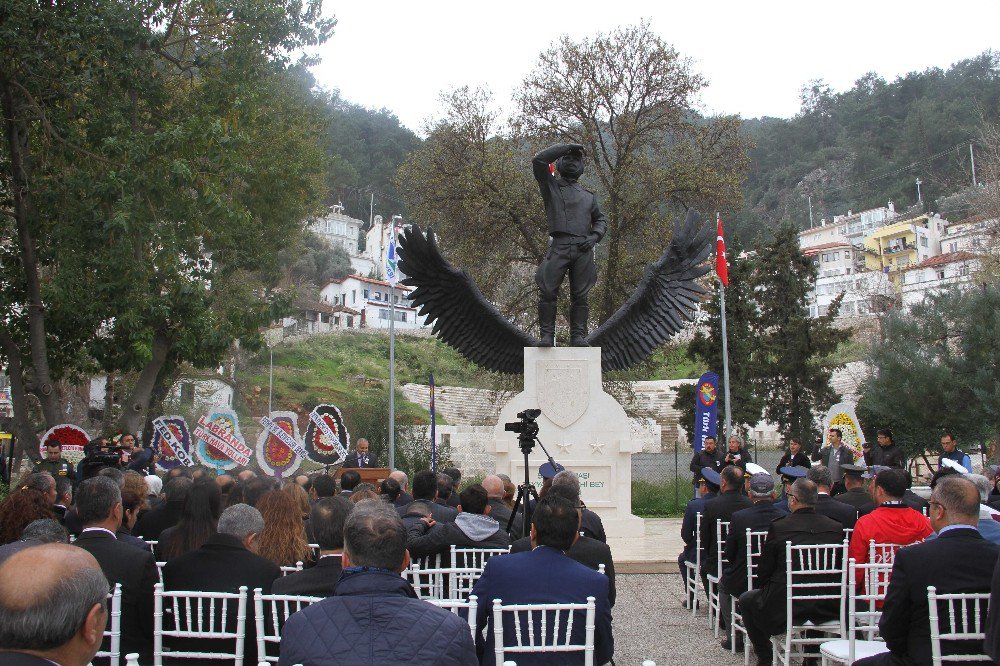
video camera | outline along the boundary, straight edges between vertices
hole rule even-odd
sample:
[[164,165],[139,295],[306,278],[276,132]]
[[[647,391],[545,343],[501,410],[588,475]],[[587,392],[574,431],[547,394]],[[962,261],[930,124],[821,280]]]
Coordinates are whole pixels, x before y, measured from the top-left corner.
[[108,443],[103,443],[98,439],[85,445],[84,450],[85,456],[79,464],[82,479],[87,479],[97,475],[100,470],[107,467],[112,467],[123,470],[122,457],[123,450]]
[[541,413],[541,409],[527,409],[515,415],[521,420],[504,424],[505,431],[514,432],[519,434],[519,438],[534,439],[540,430],[536,420]]

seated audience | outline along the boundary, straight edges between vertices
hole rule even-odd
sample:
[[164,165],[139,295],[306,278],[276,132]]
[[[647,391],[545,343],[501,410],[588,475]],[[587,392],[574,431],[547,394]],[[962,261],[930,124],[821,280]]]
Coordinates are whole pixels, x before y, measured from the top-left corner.
[[73,545],[89,552],[97,560],[110,584],[122,583],[121,643],[123,654],[138,652],[143,662],[152,658],[153,612],[153,587],[159,581],[153,555],[149,552],[118,540],[115,535],[122,521],[123,511],[121,491],[113,479],[103,476],[96,476],[82,482],[77,489],[76,504],[84,529]]
[[52,503],[44,492],[22,485],[8,495],[0,504],[0,545],[11,543],[19,540],[26,526],[35,520],[53,518]]
[[[486,637],[483,654],[492,656],[494,640],[492,600],[501,599],[504,604],[553,603],[585,603],[588,596],[595,599],[596,617],[594,663],[605,664],[611,660],[614,649],[609,598],[609,579],[565,555],[579,535],[580,517],[578,508],[561,496],[548,494],[541,498],[532,516],[531,537],[532,551],[490,558],[472,593],[482,600],[477,610],[477,628],[485,629]],[[583,652],[554,655],[517,655],[518,663],[538,663],[583,664]],[[584,622],[574,622],[572,637],[574,643],[584,643]],[[505,613],[504,640],[514,641],[514,620]]]
[[[872,482],[872,492],[877,508],[868,514],[858,519],[850,541],[849,556],[859,564],[868,563],[870,542],[905,545],[916,543],[925,540],[933,531],[929,519],[901,502],[906,489],[906,476],[902,469],[888,467],[876,475]],[[856,583],[860,588],[864,582],[864,571],[859,571]]]
[[441,472],[436,475],[438,487],[438,496],[435,502],[444,506],[449,506],[457,509],[457,502],[452,501],[456,486],[454,480],[448,475]]
[[[707,578],[709,574],[716,575],[718,567],[717,522],[729,522],[733,513],[752,506],[751,500],[741,492],[744,486],[744,477],[743,468],[734,464],[730,464],[723,468],[720,474],[720,490],[718,495],[705,503],[702,519],[701,539],[702,549],[702,580],[707,593],[708,587]],[[725,629],[727,620],[723,619],[721,626]]]
[[145,496],[136,494],[133,490],[122,490],[123,517],[122,522],[115,535],[118,540],[149,552],[153,552],[151,545],[136,537],[130,533],[136,522],[140,511],[145,501]]
[[47,543],[68,543],[68,534],[63,526],[56,519],[37,519],[24,528],[20,540],[0,547],[0,563],[18,552],[32,546]]
[[983,538],[995,544],[1000,545],[1000,524],[997,520],[1000,516],[988,503],[989,495],[992,485],[985,476],[977,474],[966,474],[965,478],[972,482],[980,493],[980,520],[977,528]]
[[407,474],[401,470],[395,470],[389,474],[389,478],[393,479],[399,484],[401,491],[399,496],[395,501],[395,505],[398,507],[407,505],[415,499],[409,492],[409,483]]
[[424,470],[415,475],[413,483],[413,491],[414,501],[409,505],[402,507],[397,507],[397,512],[403,518],[412,510],[424,511],[423,507],[414,507],[419,503],[428,506],[434,521],[440,523],[453,522],[458,512],[453,508],[444,506],[435,502],[438,492],[438,485],[435,473],[429,470]]
[[[938,593],[975,592],[990,592],[991,581],[1000,553],[1000,547],[983,539],[976,529],[979,518],[979,492],[973,483],[959,475],[940,479],[932,492],[930,502],[930,522],[937,534],[937,538],[903,548],[896,554],[879,624],[880,635],[889,649],[888,653],[855,661],[856,666],[927,664],[932,662],[927,591],[928,586],[936,586]],[[969,646],[974,650],[983,649],[980,643]],[[986,645],[990,650],[990,635],[988,631]],[[991,624],[996,616],[991,612]]]
[[319,474],[313,479],[312,486],[310,490],[310,494],[314,500],[335,496],[337,494],[336,487],[336,480],[327,474]]
[[576,490],[578,499],[578,505],[581,510],[581,534],[606,543],[607,539],[603,523],[599,515],[586,507],[579,495],[580,480],[572,470],[562,470],[553,476],[550,489],[559,486]]
[[917,511],[929,516],[929,503],[922,497],[912,491],[912,476],[910,472],[904,469],[907,480],[907,489],[902,499],[904,504]]
[[141,516],[132,533],[146,541],[159,540],[161,533],[169,527],[175,526],[180,519],[186,497],[192,486],[192,480],[182,477],[178,477],[166,482],[164,489],[165,501]]
[[452,467],[447,467],[442,470],[444,474],[451,478],[452,482],[452,492],[447,502],[449,506],[457,509],[458,505],[460,502],[458,497],[462,474],[458,468]]
[[[611,549],[607,544],[591,537],[580,535],[572,545],[565,553],[569,557],[594,570],[598,570],[600,564],[604,564],[609,583],[609,590],[608,594],[610,606],[614,606],[616,599],[615,570]],[[578,484],[574,486],[554,483],[546,494],[561,497],[569,501],[575,506],[580,506],[579,497],[580,489]],[[532,548],[530,535],[516,540],[511,545],[511,553],[530,551]]]
[[[52,543],[32,546],[12,556],[0,564],[0,661],[7,666],[83,666],[91,662],[101,647],[104,631],[110,619],[107,599],[108,582],[94,557],[81,549],[68,545]],[[24,571],[33,571],[31,576],[24,575]]]
[[[687,591],[687,569],[686,562],[695,563],[697,555],[697,514],[703,513],[706,502],[716,497],[720,488],[721,478],[715,470],[709,467],[703,467],[700,472],[698,478],[697,497],[689,501],[686,506],[681,527],[681,536],[684,543],[684,548],[678,558],[678,563],[682,584]],[[694,599],[685,598],[681,605],[688,609],[694,603]]]
[[[244,664],[258,664],[255,641],[256,633],[252,597],[254,588],[261,588],[264,594],[271,593],[272,584],[281,574],[278,566],[257,554],[258,541],[265,528],[265,522],[259,510],[244,503],[226,508],[219,517],[217,532],[211,535],[201,547],[175,558],[166,564],[163,569],[164,589],[169,590],[186,590],[237,593],[242,585],[247,587],[248,597]],[[207,645],[206,650],[218,649],[218,641],[181,640],[173,639],[169,646],[176,650],[197,649]],[[230,616],[235,621],[235,609],[231,609]]]
[[243,499],[245,503],[251,506],[256,507],[259,501],[265,494],[278,489],[278,484],[274,479],[253,477],[246,482],[243,491]]
[[287,482],[282,489],[294,502],[298,510],[302,520],[307,520],[310,514],[311,506],[307,491],[299,484],[295,482]]
[[[753,645],[759,666],[769,665],[772,660],[771,636],[784,633],[786,626],[786,605],[788,593],[786,586],[786,543],[801,545],[840,544],[844,539],[843,525],[832,518],[818,514],[815,509],[819,491],[813,481],[801,477],[792,484],[788,497],[791,514],[772,521],[763,545],[758,567],[759,588],[742,594],[738,602],[749,639]],[[840,602],[836,600],[815,601],[796,601],[792,609],[795,623],[803,623],[808,620],[817,623],[840,617]]]
[[[774,481],[770,474],[763,473],[754,475],[750,480],[749,496],[752,506],[735,511],[730,518],[730,527],[724,546],[724,554],[727,563],[723,570],[720,585],[722,591],[721,602],[721,618],[727,618],[731,615],[732,597],[738,597],[748,589],[747,584],[746,529],[756,532],[767,531],[774,520],[787,515],[787,512],[774,506]],[[737,651],[742,649],[742,633],[737,633]],[[731,649],[729,636],[722,643],[724,649]]]
[[505,493],[504,483],[500,477],[496,475],[488,475],[483,479],[482,486],[487,492],[489,500],[490,512],[490,516],[497,520],[501,526],[506,532],[512,512],[510,507],[505,504],[503,500]]
[[487,493],[481,485],[475,484],[470,486],[460,494],[460,511],[453,522],[436,524],[431,521],[420,521],[412,523],[407,530],[407,548],[412,558],[419,558],[438,553],[444,555],[448,554],[452,545],[462,548],[506,548],[511,544],[508,536],[497,520],[489,516],[490,510]]
[[217,485],[210,481],[201,481],[193,484],[186,496],[179,521],[176,525],[163,531],[155,550],[157,561],[170,561],[186,553],[200,548],[215,531],[221,510],[221,493]]
[[[350,496],[349,500],[355,505],[363,501],[370,500],[378,500],[379,496],[377,492],[368,488],[362,488],[359,486]],[[370,484],[361,484],[365,486]]]
[[289,617],[282,631],[279,666],[306,664],[313,666],[331,666],[343,664],[386,664],[401,663],[473,666],[478,662],[467,622],[449,611],[420,600],[400,573],[409,564],[404,527],[397,513],[380,502],[363,502],[357,506],[347,519],[344,531],[343,574],[332,596],[311,605]]
[[148,488],[147,503],[150,510],[159,506],[163,501],[162,493],[163,489],[163,483],[162,479],[154,474],[149,474],[144,477]]
[[782,486],[782,490],[781,497],[775,503],[776,507],[786,512],[790,511],[788,504],[788,496],[790,492],[791,485],[799,478],[805,478],[808,472],[808,468],[793,466],[784,467],[779,470]]
[[866,490],[863,475],[867,469],[863,466],[850,464],[840,466],[844,474],[843,481],[845,491],[837,495],[832,499],[855,508],[859,517],[866,515],[875,509],[875,504],[870,493]]
[[806,477],[817,485],[818,495],[815,510],[817,514],[829,517],[840,522],[845,529],[854,527],[857,519],[857,511],[853,507],[837,501],[831,497],[831,491],[834,482],[830,469],[824,465],[815,465],[808,470]]
[[341,496],[348,497],[361,482],[361,474],[353,470],[343,471],[340,477]]
[[401,493],[401,489],[398,482],[392,478],[386,478],[379,484],[379,494],[384,501],[393,506],[397,506],[397,501]]
[[221,501],[221,506],[228,506],[228,497],[236,485],[236,480],[228,474],[222,473],[217,476],[214,480],[220,491]]
[[53,512],[56,518],[62,523],[68,509],[72,505],[73,491],[73,482],[70,477],[60,476],[55,479],[56,495],[56,499],[53,508]]
[[320,549],[319,558],[315,566],[277,579],[272,586],[272,593],[277,594],[327,597],[333,594],[342,571],[342,560],[344,525],[347,517],[354,507],[349,501],[341,497],[329,497],[318,500],[310,512],[310,520],[316,541]]
[[509,508],[513,510],[517,489],[513,482],[508,478],[503,478],[507,475],[498,475],[503,479],[504,487],[504,494],[503,501]]
[[257,553],[279,566],[294,566],[298,563],[311,560],[312,555],[302,518],[295,503],[289,495],[279,490],[274,490],[264,495],[257,503],[257,507],[264,519],[265,527],[257,541],[258,546]]
[[255,471],[251,469],[244,469],[237,473],[237,478],[238,482],[246,483],[257,476]]

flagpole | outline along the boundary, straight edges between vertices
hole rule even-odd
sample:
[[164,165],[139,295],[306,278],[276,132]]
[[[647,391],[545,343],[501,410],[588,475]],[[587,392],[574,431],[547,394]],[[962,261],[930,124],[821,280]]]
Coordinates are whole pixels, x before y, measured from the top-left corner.
[[430,404],[430,416],[431,424],[430,428],[431,448],[431,471],[436,473],[437,469],[436,431],[435,420],[436,422],[435,411],[435,386],[432,372],[429,376]]
[[391,269],[391,274],[386,275],[390,286],[389,366],[389,452],[388,463],[390,469],[395,469],[395,430],[394,426],[395,420],[395,365],[394,332],[395,310],[394,304],[395,298],[395,283],[397,278],[396,269],[396,215],[391,219],[390,250],[387,256],[387,274]]
[[[731,406],[729,372],[725,296],[725,286],[720,275],[719,289],[720,293],[721,327],[722,339],[723,373],[725,408],[725,436],[727,443],[731,434]],[[717,226],[719,230],[719,236],[717,240],[717,253],[718,255],[718,242],[722,240],[721,231],[721,215],[717,212]],[[726,261],[725,252],[723,248],[722,262]],[[726,270],[726,282],[728,282],[728,270]],[[717,256],[717,272],[718,270],[719,257]]]

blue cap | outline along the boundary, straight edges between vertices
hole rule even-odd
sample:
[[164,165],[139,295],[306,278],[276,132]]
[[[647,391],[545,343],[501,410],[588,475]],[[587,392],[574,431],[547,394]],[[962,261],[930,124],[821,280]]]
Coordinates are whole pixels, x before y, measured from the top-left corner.
[[551,479],[560,472],[565,470],[565,467],[557,463],[553,464],[547,462],[539,467],[539,473],[543,479]]
[[786,466],[780,468],[779,472],[783,477],[787,477],[795,479],[799,478],[803,478],[807,476],[807,468],[796,466]]
[[719,473],[710,467],[703,467],[701,470],[701,477],[708,483],[715,486],[721,486],[721,477]]

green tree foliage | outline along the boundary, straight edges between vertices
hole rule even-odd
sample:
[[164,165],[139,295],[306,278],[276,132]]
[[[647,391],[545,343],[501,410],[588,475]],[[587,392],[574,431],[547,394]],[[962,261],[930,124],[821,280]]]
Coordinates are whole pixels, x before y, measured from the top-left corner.
[[[764,406],[764,400],[757,390],[756,362],[759,351],[758,330],[759,308],[754,296],[754,278],[755,264],[752,258],[741,258],[742,248],[740,241],[734,238],[727,243],[727,255],[736,258],[729,264],[729,285],[726,289],[727,340],[730,362],[730,388],[733,400],[731,409],[734,428],[745,431],[760,422]],[[716,286],[711,299],[704,304],[707,331],[698,330],[687,348],[687,357],[718,373],[720,379],[718,410],[720,424],[724,423],[725,397],[722,387],[723,375],[720,295]],[[690,432],[695,420],[696,385],[691,384],[680,387],[673,406],[683,414],[681,424]]]
[[745,121],[744,130],[756,145],[751,152],[751,166],[745,186],[746,205],[733,229],[747,239],[754,236],[761,219],[771,228],[788,219],[803,227],[809,220],[808,199],[811,195],[815,219],[884,205],[891,199],[899,210],[916,203],[915,178],[921,178],[924,201],[932,201],[971,182],[968,141],[978,139],[983,118],[994,121],[1000,116],[1000,53],[989,51],[944,70],[936,68],[910,73],[888,82],[872,72],[858,79],[850,90],[837,93],[820,80],[803,87],[801,112],[791,119],[764,118]]
[[[279,302],[259,287],[259,273],[272,266],[276,250],[300,233],[301,222],[318,204],[322,194],[324,159],[318,140],[323,128],[320,106],[290,66],[290,56],[325,40],[333,24],[321,18],[319,3],[272,0],[238,0],[225,6],[195,2],[133,3],[14,3],[10,12],[0,15],[0,89],[6,138],[0,157],[0,210],[5,211],[2,271],[5,293],[0,341],[13,371],[13,392],[37,398],[46,426],[65,419],[54,381],[96,371],[138,371],[120,425],[134,431],[151,399],[180,362],[205,367],[215,366],[236,338],[253,345],[260,325],[272,319]],[[18,426],[25,443],[33,437],[23,409]]]
[[735,118],[700,119],[692,109],[693,99],[705,82],[676,51],[642,24],[577,42],[564,38],[541,54],[534,70],[526,77],[515,99],[521,113],[511,123],[501,123],[486,93],[461,89],[445,97],[443,117],[430,126],[427,140],[402,167],[398,178],[414,219],[433,225],[449,258],[471,274],[485,294],[514,319],[533,318],[535,293],[532,275],[545,250],[547,241],[543,206],[531,174],[530,158],[537,149],[556,140],[584,144],[589,152],[583,185],[595,189],[610,220],[609,233],[598,248],[598,280],[591,302],[600,321],[618,309],[648,263],[658,256],[669,240],[673,217],[689,205],[709,210],[738,206],[747,146]]
[[861,384],[858,416],[870,439],[878,428],[891,427],[897,441],[911,456],[936,448],[942,433],[950,430],[967,449],[977,444],[986,445],[1000,436],[1000,289],[993,284],[963,292],[954,291],[930,296],[908,313],[891,312],[880,319],[881,332],[869,351],[870,376]]
[[290,276],[295,284],[307,284],[321,289],[332,279],[342,278],[352,273],[350,257],[345,249],[339,245],[331,246],[316,234],[306,231],[296,245],[283,251],[279,260],[282,265],[289,267]]
[[812,260],[804,256],[799,248],[797,227],[787,224],[778,228],[772,240],[757,245],[755,249],[758,259],[754,287],[759,309],[759,317],[756,324],[758,352],[753,359],[760,395],[765,401],[764,416],[778,427],[784,438],[798,437],[804,442],[812,442],[819,431],[815,415],[838,401],[839,397],[829,384],[833,369],[822,362],[850,337],[849,331],[837,329],[833,322],[839,310],[840,300],[834,300],[826,314],[818,318],[811,318],[806,309],[806,296],[815,282],[817,270]]

